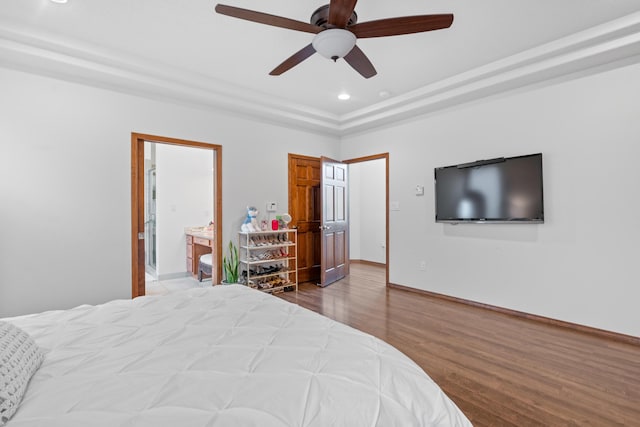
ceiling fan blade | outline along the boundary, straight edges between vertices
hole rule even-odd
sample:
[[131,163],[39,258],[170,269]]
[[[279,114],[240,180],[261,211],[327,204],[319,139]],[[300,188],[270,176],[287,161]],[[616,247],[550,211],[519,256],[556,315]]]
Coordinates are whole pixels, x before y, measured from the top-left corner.
[[329,16],[327,22],[331,25],[340,28],[345,28],[356,6],[357,0],[331,0],[329,8]]
[[311,43],[305,47],[291,56],[275,68],[269,73],[270,75],[277,76],[282,74],[305,60],[316,52]]
[[356,45],[344,58],[347,63],[359,73],[364,77],[368,79],[378,74],[373,65],[369,60],[362,50]]
[[214,9],[217,13],[241,19],[268,25],[288,29],[306,32],[316,34],[323,30],[323,28],[309,23],[255,11],[221,4],[217,4]]
[[407,34],[423,32],[447,28],[451,26],[453,21],[453,14],[438,14],[436,15],[427,15],[409,16],[384,19],[355,24],[348,28],[359,38],[367,38],[389,36]]

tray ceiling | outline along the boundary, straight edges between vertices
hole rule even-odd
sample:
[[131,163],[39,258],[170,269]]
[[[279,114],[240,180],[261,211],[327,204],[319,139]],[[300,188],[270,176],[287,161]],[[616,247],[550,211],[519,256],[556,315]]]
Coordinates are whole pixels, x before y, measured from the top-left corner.
[[[147,0],[69,0],[67,4],[57,4],[47,0],[4,0],[0,13],[0,65],[74,81],[213,108],[219,108],[330,134],[343,135],[518,87],[638,61],[640,54],[640,3],[636,0],[577,0],[549,1],[478,0],[443,1],[408,0],[400,2],[362,0],[355,6],[360,22],[403,15],[454,13],[455,19],[450,29],[410,35],[358,40],[358,46],[365,52],[378,70],[378,75],[368,80],[361,77],[341,59],[336,63],[316,55],[279,77],[267,75],[271,69],[311,41],[312,35],[230,18],[213,12],[216,1]],[[312,11],[326,2],[305,0],[223,0],[228,4],[308,22]],[[339,101],[336,95],[345,91],[351,94],[351,100]]]

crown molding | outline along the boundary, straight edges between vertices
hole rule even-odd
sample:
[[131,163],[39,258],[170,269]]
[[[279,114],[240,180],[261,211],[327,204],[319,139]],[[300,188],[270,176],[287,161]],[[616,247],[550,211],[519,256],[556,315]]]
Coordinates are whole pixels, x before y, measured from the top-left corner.
[[200,74],[187,72],[168,64],[161,64],[91,46],[84,45],[79,41],[54,38],[50,35],[23,32],[0,21],[0,66],[68,81],[171,102],[252,118],[270,123],[276,123],[319,133],[339,136],[339,115],[291,102]]
[[640,12],[638,12],[491,63],[347,114],[339,115],[297,104],[196,73],[187,73],[170,65],[146,61],[137,57],[128,57],[73,40],[55,39],[46,34],[27,33],[4,22],[0,22],[0,66],[135,95],[218,111],[332,136],[345,136],[381,127],[454,106],[532,85],[551,84],[561,79],[575,78],[598,71],[640,62]]
[[551,84],[570,78],[576,78],[596,72],[640,62],[640,12],[624,17],[519,53],[429,85],[413,91],[344,115],[340,117],[340,135],[348,135],[376,128],[451,107],[524,87],[547,83]]

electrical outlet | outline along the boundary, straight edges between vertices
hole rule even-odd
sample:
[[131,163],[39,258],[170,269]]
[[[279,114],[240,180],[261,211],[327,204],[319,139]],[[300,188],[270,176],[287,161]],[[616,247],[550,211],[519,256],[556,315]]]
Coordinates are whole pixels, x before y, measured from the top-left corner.
[[424,271],[426,270],[427,265],[426,261],[422,260],[424,261],[420,261],[419,266],[419,270]]

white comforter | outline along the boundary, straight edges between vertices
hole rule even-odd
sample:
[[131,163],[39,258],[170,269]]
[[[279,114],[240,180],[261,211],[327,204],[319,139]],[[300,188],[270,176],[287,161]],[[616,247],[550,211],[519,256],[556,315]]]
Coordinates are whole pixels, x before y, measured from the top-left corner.
[[47,353],[44,363],[31,380],[23,402],[8,427],[132,426],[224,426],[313,426],[326,427],[349,426],[466,426],[471,424],[434,382],[413,362],[393,347],[371,336],[273,296],[243,287],[233,285],[193,290],[162,297],[145,297],[9,319],[28,332]]

